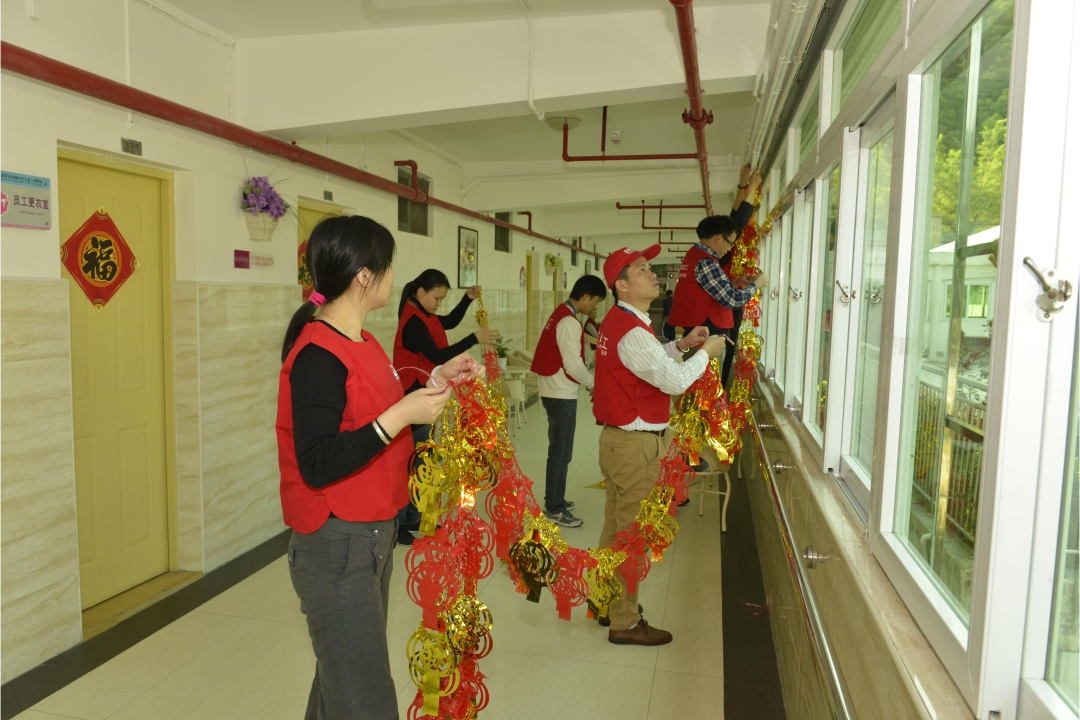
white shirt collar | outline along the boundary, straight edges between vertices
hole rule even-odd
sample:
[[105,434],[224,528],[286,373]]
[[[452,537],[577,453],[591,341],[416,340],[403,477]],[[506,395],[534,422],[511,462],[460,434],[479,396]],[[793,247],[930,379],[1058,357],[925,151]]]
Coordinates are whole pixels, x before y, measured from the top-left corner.
[[646,323],[651,325],[651,321],[648,315],[642,312],[627,302],[619,300],[618,305],[629,310]]

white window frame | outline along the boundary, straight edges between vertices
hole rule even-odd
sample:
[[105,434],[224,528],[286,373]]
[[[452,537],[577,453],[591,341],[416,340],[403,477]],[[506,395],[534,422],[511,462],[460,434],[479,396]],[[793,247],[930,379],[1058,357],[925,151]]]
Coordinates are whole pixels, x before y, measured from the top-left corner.
[[842,380],[842,417],[838,418],[840,429],[840,446],[835,467],[849,494],[853,496],[861,516],[866,518],[870,507],[870,494],[872,483],[872,469],[869,476],[858,464],[850,461],[850,447],[852,438],[855,395],[855,378],[857,363],[859,322],[865,299],[865,289],[862,277],[865,234],[869,150],[887,133],[894,130],[896,108],[894,98],[890,96],[875,109],[870,119],[860,129],[857,171],[856,201],[853,218],[850,274],[851,288],[860,294],[853,298],[848,308],[848,331],[846,342],[844,375],[834,376],[838,386]]
[[[894,153],[893,200],[899,200],[899,223],[890,221],[887,284],[895,290],[886,296],[878,406],[886,410],[875,465],[870,529],[873,552],[979,719],[999,710],[1002,718],[1066,717],[1043,679],[1049,624],[1050,585],[1055,557],[1067,423],[1032,422],[1032,418],[1058,419],[1067,416],[1072,335],[1075,330],[1076,298],[1049,324],[1039,322],[1033,307],[1039,289],[1020,262],[1025,255],[1058,267],[1059,275],[1076,278],[1080,271],[1080,253],[1072,240],[1073,228],[1061,216],[1068,194],[1044,192],[1064,177],[1065,120],[1071,116],[1073,141],[1080,135],[1076,129],[1078,61],[1073,53],[1072,93],[1061,92],[1061,49],[1072,47],[1077,11],[1069,0],[1016,0],[1012,74],[998,278],[994,300],[996,326],[987,416],[979,532],[976,543],[971,612],[966,628],[894,533],[897,486],[908,479],[898,477],[904,367],[902,347],[908,322],[916,198],[926,189],[918,187],[917,170],[922,74],[989,3],[980,0],[969,3],[935,2],[921,12],[918,32],[910,36],[897,90],[898,111]],[[1030,482],[1034,448],[1038,448],[1038,482],[1034,493]],[[1078,190],[1075,156],[1070,177],[1074,198]]]
[[[792,257],[790,279],[783,291],[789,295],[788,349],[784,401],[786,407],[797,409],[801,415],[805,387],[803,383],[807,355],[805,351],[809,318],[807,307],[811,305],[809,293],[810,252],[813,229],[814,193],[806,193],[813,183],[809,187],[794,191],[791,251]],[[796,317],[802,321],[791,323],[791,317]]]
[[822,430],[809,422],[805,411],[811,404],[805,401],[807,392],[816,392],[816,383],[814,359],[818,352],[819,335],[817,324],[821,309],[822,290],[821,286],[823,279],[819,272],[819,260],[822,248],[827,209],[828,199],[823,192],[827,176],[834,171],[834,161],[829,161],[814,180],[815,196],[812,224],[812,251],[808,259],[809,271],[806,336],[805,350],[806,356],[803,372],[803,412],[802,425],[811,440],[812,451],[819,464],[823,463],[821,454],[824,446],[824,436]]
[[785,392],[788,377],[787,372],[787,355],[790,350],[787,334],[791,304],[788,286],[792,270],[791,261],[791,250],[793,210],[789,205],[777,220],[779,227],[779,237],[780,257],[778,265],[778,271],[775,276],[770,276],[770,286],[776,294],[777,314],[777,332],[776,337],[777,357],[774,369],[776,384],[781,393]]

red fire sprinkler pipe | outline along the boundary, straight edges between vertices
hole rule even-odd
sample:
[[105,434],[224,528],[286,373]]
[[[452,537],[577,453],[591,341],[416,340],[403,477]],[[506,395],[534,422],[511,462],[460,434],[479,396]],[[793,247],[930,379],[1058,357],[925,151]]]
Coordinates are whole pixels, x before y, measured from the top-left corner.
[[528,228],[531,233],[532,229],[533,216],[531,211],[518,211],[518,215],[524,215],[528,217]]
[[418,188],[418,165],[414,160],[394,161],[395,167],[400,167],[407,166],[411,168],[411,188],[416,192],[416,202],[426,203],[429,196]]
[[655,229],[660,231],[667,230],[696,230],[696,226],[686,227],[688,226],[678,226],[666,227],[662,226],[662,213],[663,205],[660,206],[660,219],[661,225],[651,227],[646,225],[646,210],[643,204],[641,209],[642,215],[642,229],[651,230]]
[[708,165],[708,157],[704,127],[713,122],[713,114],[704,110],[702,103],[702,92],[695,34],[692,0],[669,0],[673,6],[675,11],[687,86],[687,93],[690,103],[690,111],[683,114],[683,121],[691,125],[694,130],[698,161],[700,166],[703,196],[707,215],[713,215]]
[[[8,43],[0,40],[0,69],[105,102],[274,156],[406,199],[434,206],[478,220],[532,236],[550,243],[573,249],[580,249],[561,241],[444,201],[398,183],[224,120]],[[596,252],[581,250],[598,258],[607,257]]]
[[564,123],[563,128],[563,146],[562,159],[566,162],[611,161],[648,160],[693,159],[698,157],[697,153],[674,154],[625,155],[615,155],[609,156],[605,154],[594,156],[570,156],[568,150],[568,142],[569,126]]
[[643,200],[642,205],[623,205],[617,201],[616,206],[618,210],[638,210],[642,208],[651,209],[658,209],[662,208],[673,209],[704,209],[706,205],[702,204],[684,205],[680,204],[672,205],[646,205]]

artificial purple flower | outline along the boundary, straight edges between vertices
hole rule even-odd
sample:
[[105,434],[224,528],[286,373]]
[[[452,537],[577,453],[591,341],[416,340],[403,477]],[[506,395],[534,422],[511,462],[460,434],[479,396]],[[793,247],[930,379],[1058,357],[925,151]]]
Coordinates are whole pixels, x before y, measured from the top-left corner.
[[275,219],[279,219],[290,209],[288,205],[270,183],[268,177],[264,176],[250,178],[244,186],[241,209],[255,216],[264,213]]

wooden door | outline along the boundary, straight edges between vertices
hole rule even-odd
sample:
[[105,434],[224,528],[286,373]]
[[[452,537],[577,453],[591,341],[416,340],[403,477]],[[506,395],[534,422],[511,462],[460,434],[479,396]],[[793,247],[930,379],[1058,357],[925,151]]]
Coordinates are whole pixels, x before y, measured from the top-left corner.
[[162,257],[162,180],[63,159],[59,161],[60,236],[63,242],[99,207],[107,209],[138,262],[138,268],[102,310],[95,309],[65,268],[62,273],[69,280],[78,531],[83,608],[89,607],[169,570],[167,494]]

